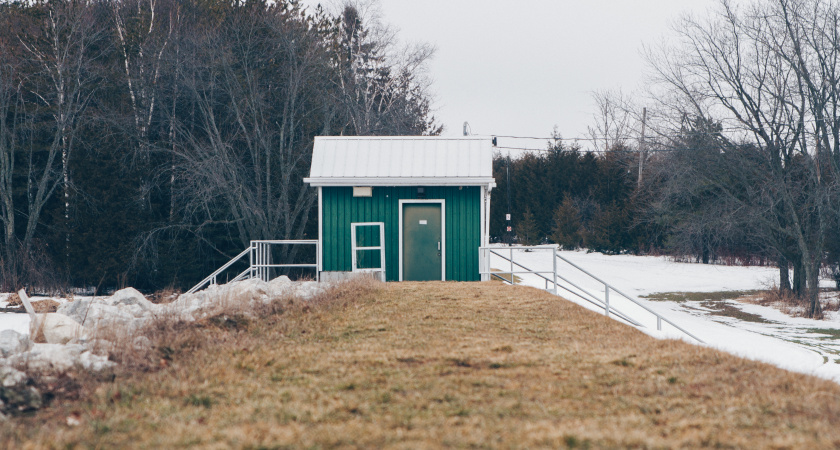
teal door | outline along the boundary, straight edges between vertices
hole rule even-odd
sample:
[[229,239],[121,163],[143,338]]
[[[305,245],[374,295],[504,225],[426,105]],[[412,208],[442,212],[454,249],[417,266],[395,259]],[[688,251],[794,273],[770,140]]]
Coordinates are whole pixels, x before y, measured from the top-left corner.
[[443,246],[441,228],[441,204],[403,204],[403,280],[410,281],[429,281],[442,279],[442,259]]

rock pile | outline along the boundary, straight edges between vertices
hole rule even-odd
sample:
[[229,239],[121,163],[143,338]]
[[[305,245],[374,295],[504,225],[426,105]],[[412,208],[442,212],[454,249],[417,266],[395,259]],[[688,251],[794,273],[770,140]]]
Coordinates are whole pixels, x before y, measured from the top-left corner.
[[[151,341],[141,333],[144,327],[157,318],[170,318],[189,322],[232,310],[246,315],[259,304],[267,304],[277,299],[288,298],[309,299],[322,292],[325,286],[316,282],[291,282],[288,277],[282,276],[267,283],[258,279],[254,279],[220,285],[214,285],[196,293],[180,295],[174,302],[166,304],[153,304],[134,288],[121,289],[109,297],[77,300],[60,305],[55,313],[37,314],[28,306],[31,317],[29,336],[10,330],[0,331],[0,419],[6,413],[38,409],[42,402],[41,394],[32,386],[33,377],[48,376],[76,369],[99,371],[111,368],[116,364],[107,358],[108,340],[117,336],[129,339],[135,347],[148,347]],[[22,293],[25,306],[28,301]]]

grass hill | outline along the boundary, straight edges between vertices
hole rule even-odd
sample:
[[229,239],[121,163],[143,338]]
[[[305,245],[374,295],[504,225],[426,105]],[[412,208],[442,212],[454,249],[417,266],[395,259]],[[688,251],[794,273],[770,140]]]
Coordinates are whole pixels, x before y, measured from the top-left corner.
[[537,289],[489,283],[405,283],[348,285],[307,305],[285,301],[252,320],[237,314],[216,317],[194,324],[168,324],[149,331],[156,351],[142,363],[126,358],[119,372],[105,377],[70,376],[73,394],[58,395],[51,406],[31,416],[16,417],[0,426],[0,445],[7,447],[172,447],[195,446],[219,448],[332,447],[669,447],[832,448],[840,445],[840,385],[679,341],[656,339]]

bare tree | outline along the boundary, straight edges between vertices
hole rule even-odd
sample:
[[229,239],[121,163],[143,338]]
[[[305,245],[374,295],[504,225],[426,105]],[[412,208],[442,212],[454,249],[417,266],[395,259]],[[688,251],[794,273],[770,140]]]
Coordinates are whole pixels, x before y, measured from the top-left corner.
[[186,62],[182,83],[196,108],[196,124],[179,123],[177,133],[181,144],[175,151],[179,201],[183,217],[196,231],[221,225],[235,230],[235,240],[244,246],[252,239],[299,239],[303,237],[317,193],[301,183],[311,158],[312,135],[330,132],[330,119],[336,106],[331,100],[330,64],[326,48],[314,22],[289,5],[275,5],[265,9],[244,7],[233,13],[227,29],[206,29],[201,33],[193,33],[191,47],[197,50],[193,58]]
[[[2,24],[14,38],[5,42],[4,48],[10,61],[18,61],[14,70],[6,63],[4,84],[6,103],[5,148],[1,171],[5,174],[3,201],[3,222],[7,226],[4,243],[10,264],[15,264],[15,260],[30,253],[44,207],[58,189],[63,188],[64,217],[65,225],[69,230],[70,191],[71,185],[69,163],[76,145],[77,133],[82,123],[83,113],[91,97],[95,77],[91,71],[90,60],[94,58],[93,49],[101,34],[96,28],[95,6],[87,2],[45,2],[33,6],[33,10],[27,12],[7,10]],[[17,155],[25,154],[21,146],[21,136],[25,136],[27,158],[25,207],[16,204],[15,192],[19,190],[14,174]],[[16,231],[15,216],[25,209],[26,224],[22,237],[12,238]],[[10,104],[8,92],[17,92]],[[70,241],[69,231],[65,235],[65,245]],[[17,256],[11,256],[16,249],[20,249]]]
[[358,135],[438,134],[442,129],[435,125],[430,109],[429,80],[425,75],[428,62],[434,54],[434,48],[427,44],[399,46],[393,31],[380,23],[375,5],[361,5],[356,2],[347,2],[341,12],[340,24],[334,51],[338,72],[338,91],[348,117],[349,131]]
[[593,116],[595,126],[588,127],[588,134],[595,144],[605,152],[618,147],[629,147],[630,140],[638,135],[639,131],[638,125],[639,119],[634,112],[636,108],[631,97],[620,91],[607,90],[593,92],[592,97],[597,111]]
[[[2,257],[4,262],[5,276],[11,278],[10,284],[17,284],[16,275],[18,238],[15,231],[16,223],[15,198],[13,194],[17,186],[14,181],[16,157],[20,150],[19,130],[21,118],[18,114],[21,104],[20,85],[11,56],[5,49],[0,48],[0,81],[0,222],[3,226],[3,245],[4,253]],[[8,286],[14,288],[17,286]]]
[[153,140],[150,135],[157,110],[160,106],[161,89],[159,85],[165,65],[164,54],[171,45],[171,41],[180,21],[180,12],[177,3],[166,0],[120,0],[110,2],[113,21],[125,85],[128,95],[132,118],[132,136],[136,144],[133,156],[148,159]]
[[[804,290],[809,301],[808,316],[822,316],[818,295],[819,270],[824,256],[824,239],[832,224],[836,222],[837,176],[826,176],[825,160],[834,159],[830,144],[839,142],[832,132],[831,123],[838,123],[836,100],[837,81],[834,77],[838,59],[838,47],[832,37],[838,34],[836,7],[816,0],[777,0],[749,5],[739,10],[727,0],[722,0],[716,15],[707,22],[686,18],[678,26],[679,43],[652,56],[651,60],[663,85],[667,86],[678,101],[671,104],[681,117],[708,118],[723,125],[721,132],[713,132],[717,147],[709,158],[694,158],[693,165],[705,164],[704,170],[695,172],[699,180],[713,187],[717,202],[726,206],[721,212],[731,218],[745,218],[755,226],[756,236],[779,256],[781,269],[786,270],[787,261],[794,262],[804,275]],[[711,164],[720,160],[729,165]]]

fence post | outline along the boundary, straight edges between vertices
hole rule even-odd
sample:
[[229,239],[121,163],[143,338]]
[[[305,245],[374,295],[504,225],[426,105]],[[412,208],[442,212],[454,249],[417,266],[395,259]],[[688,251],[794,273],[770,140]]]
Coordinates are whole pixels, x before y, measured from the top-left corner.
[[254,278],[255,275],[254,270],[254,264],[255,260],[254,255],[254,241],[250,241],[249,252],[249,278]]
[[515,286],[513,270],[514,271],[513,255],[513,251],[512,246],[510,249],[509,247],[510,255],[510,274],[509,272],[510,279],[510,283],[513,287],[514,284]]
[[610,315],[609,293],[609,285],[605,285],[605,313],[608,318]]
[[553,285],[553,292],[556,296],[558,294],[557,283],[557,253],[558,249],[554,248],[552,253],[553,257],[552,259],[553,263],[553,279],[552,277]]

